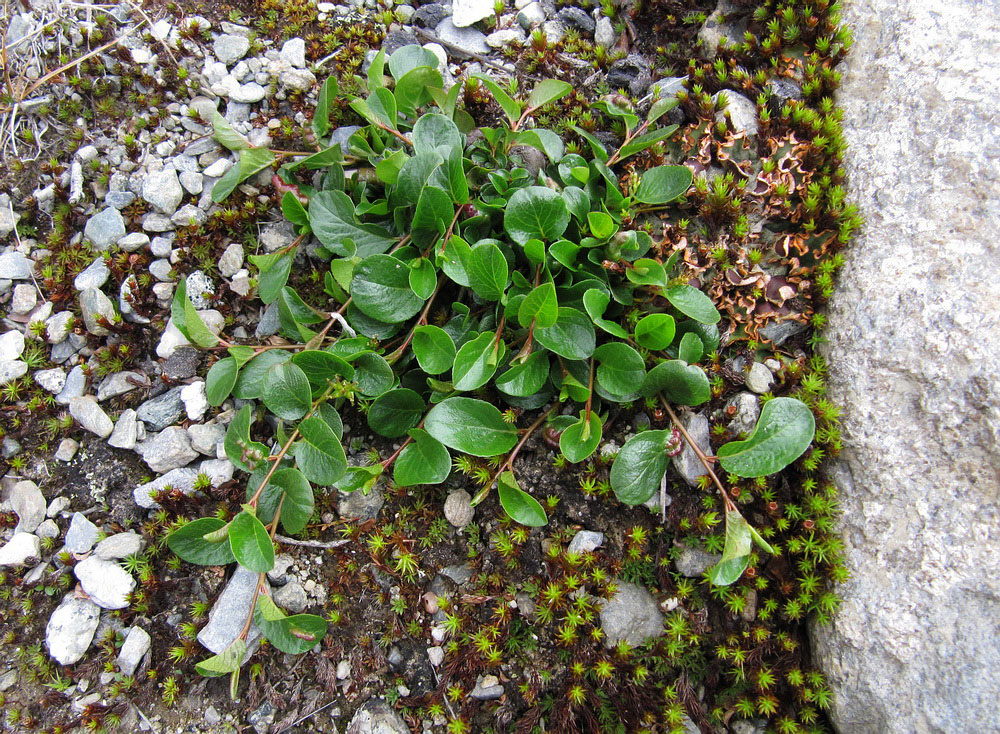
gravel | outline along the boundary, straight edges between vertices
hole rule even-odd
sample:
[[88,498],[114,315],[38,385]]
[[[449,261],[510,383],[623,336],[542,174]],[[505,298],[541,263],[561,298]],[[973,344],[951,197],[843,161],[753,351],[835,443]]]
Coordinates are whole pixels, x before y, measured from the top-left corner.
[[40,557],[40,538],[34,534],[23,532],[14,533],[12,538],[0,548],[0,567],[29,565],[37,561]]
[[112,433],[114,425],[111,419],[92,396],[73,397],[69,402],[69,413],[82,427],[101,438],[106,438]]
[[99,624],[101,609],[90,600],[77,598],[71,593],[66,595],[58,608],[52,613],[46,626],[45,643],[50,655],[61,665],[73,665],[83,658],[93,639]]
[[99,250],[106,250],[119,241],[126,233],[126,228],[124,220],[117,208],[109,207],[88,219],[84,229],[84,236]]
[[111,332],[99,323],[99,318],[108,323],[113,323],[116,313],[114,307],[110,299],[101,291],[92,286],[81,292],[79,298],[80,308],[87,331],[91,334],[97,336],[106,336]]
[[74,572],[80,582],[81,586],[95,604],[105,609],[122,609],[128,606],[128,595],[135,589],[136,583],[133,577],[115,562],[99,558],[94,555],[74,565]]
[[135,447],[151,470],[161,473],[184,467],[199,456],[191,446],[187,431],[183,428],[174,426],[166,428]]
[[81,554],[89,552],[97,541],[100,531],[97,526],[81,513],[75,512],[72,517],[64,542],[66,550]]

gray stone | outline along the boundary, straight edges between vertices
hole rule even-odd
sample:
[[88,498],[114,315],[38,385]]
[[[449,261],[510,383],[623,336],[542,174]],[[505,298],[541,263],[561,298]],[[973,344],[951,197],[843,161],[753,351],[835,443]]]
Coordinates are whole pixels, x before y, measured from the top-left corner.
[[301,613],[308,605],[308,599],[305,591],[301,584],[296,581],[292,581],[277,589],[274,593],[274,600],[277,605],[292,613]]
[[0,279],[13,280],[30,280],[33,269],[33,262],[19,252],[10,252],[8,253],[0,254]]
[[266,95],[266,90],[261,85],[254,82],[235,86],[229,93],[229,98],[231,103],[253,104],[262,100]]
[[137,301],[140,288],[138,280],[134,274],[130,273],[123,280],[120,287],[118,302],[119,310],[125,320],[131,323],[146,324],[150,323],[150,319],[138,313],[133,306],[133,303]]
[[217,487],[233,478],[235,467],[231,461],[227,459],[209,459],[201,462],[198,467],[199,474],[203,474],[208,477],[213,487]]
[[136,200],[136,195],[129,191],[109,191],[104,198],[104,203],[109,207],[115,210],[120,210],[132,204]]
[[714,56],[724,38],[728,44],[740,43],[747,26],[744,14],[734,13],[737,9],[734,0],[719,0],[716,10],[709,15],[698,34],[698,39],[709,56]]
[[151,232],[168,232],[174,230],[175,226],[168,215],[157,212],[151,212],[143,215],[141,223],[144,231]]
[[435,29],[435,34],[443,41],[456,47],[458,51],[453,52],[458,56],[463,58],[469,53],[483,55],[490,53],[490,48],[483,33],[473,28],[457,28],[450,18],[444,18]]
[[714,565],[721,559],[721,555],[709,553],[696,548],[684,547],[675,562],[675,565],[679,573],[686,577],[693,578],[701,576],[707,569]]
[[216,725],[222,721],[222,717],[214,706],[209,705],[205,710],[204,714],[205,722],[212,726]]
[[168,259],[158,259],[151,263],[149,267],[149,273],[160,282],[167,282],[173,280],[173,269]]
[[74,280],[74,288],[78,291],[82,291],[90,288],[94,288],[98,289],[105,284],[110,276],[110,272],[102,257],[98,257],[84,270],[79,273]]
[[268,734],[275,717],[275,707],[268,701],[266,701],[247,715],[247,721],[257,734]]
[[[693,487],[698,486],[698,478],[708,474],[706,469],[692,448],[684,440],[684,446],[681,453],[672,458],[672,464],[675,469],[688,484]],[[700,449],[707,455],[711,455],[709,421],[703,414],[691,414],[684,422],[686,429]]]
[[132,409],[126,409],[121,414],[116,422],[112,433],[108,439],[108,444],[113,447],[122,449],[131,450],[135,448],[137,442],[138,432],[138,424],[136,411]]
[[49,519],[55,517],[67,509],[70,504],[69,498],[62,496],[56,496],[49,504],[46,510],[46,515]]
[[86,388],[86,376],[83,369],[80,365],[76,365],[70,371],[66,378],[65,383],[62,389],[56,396],[56,402],[62,405],[69,405],[73,399],[83,396]]
[[728,430],[735,436],[753,431],[760,413],[759,399],[753,394],[743,391],[731,397],[726,404],[726,413],[727,417],[732,412],[728,426]]
[[746,378],[746,387],[750,389],[753,393],[762,394],[767,393],[771,388],[773,381],[773,376],[770,370],[762,363],[758,362],[754,362],[751,366]]
[[45,643],[50,655],[61,665],[71,665],[77,663],[85,654],[91,643],[99,623],[101,609],[90,600],[77,598],[71,593],[65,596],[61,604],[51,615],[46,627]]
[[217,448],[218,444],[224,441],[226,430],[225,426],[217,424],[194,424],[188,427],[188,433],[191,443],[192,448],[202,454],[208,456],[215,456],[217,453]]
[[241,36],[224,34],[219,36],[214,40],[213,47],[214,54],[219,61],[228,65],[233,63],[244,57],[249,50],[250,46],[250,42],[248,38]]
[[175,469],[166,473],[150,482],[140,485],[133,490],[133,498],[139,506],[148,509],[156,509],[161,506],[153,500],[153,495],[167,488],[173,489],[189,495],[194,493],[194,483],[198,475],[198,470],[186,467],[185,468]]
[[522,44],[526,41],[526,36],[523,30],[518,27],[496,31],[486,37],[486,41],[489,46],[494,49],[500,49],[515,44]]
[[0,567],[29,565],[35,562],[41,557],[39,536],[25,532],[19,532],[14,534],[12,538],[0,548]]
[[122,674],[126,676],[132,676],[151,647],[151,637],[145,630],[137,626],[132,626],[117,656],[117,663]]
[[71,461],[75,456],[79,449],[79,443],[75,440],[70,438],[66,438],[61,441],[54,454],[54,458],[60,461],[67,462]]
[[410,729],[395,711],[382,700],[373,699],[366,702],[353,716],[346,729],[346,734],[409,734]]
[[186,279],[186,288],[188,297],[196,309],[201,310],[207,308],[210,304],[210,298],[214,293],[215,289],[211,279],[203,272],[199,270],[195,270],[188,275]]
[[287,583],[287,579],[286,574],[291,566],[294,565],[294,558],[288,554],[284,553],[276,554],[274,565],[271,570],[267,572],[268,578],[272,583],[279,585]]
[[184,171],[178,174],[179,183],[189,194],[196,195],[201,194],[204,188],[204,176],[201,172]]
[[92,396],[73,397],[69,402],[69,411],[71,416],[84,428],[101,438],[106,438],[112,433],[114,425],[111,419]]
[[475,514],[475,510],[471,503],[471,495],[466,491],[461,489],[450,492],[444,504],[444,514],[449,523],[458,528],[462,528],[472,522]]
[[280,52],[280,56],[282,60],[291,65],[298,68],[306,68],[305,45],[305,41],[301,38],[296,37],[288,40],[282,45]]
[[161,431],[182,418],[184,410],[181,394],[182,387],[174,387],[166,392],[143,403],[136,411],[136,417],[145,423],[147,428],[152,431]]
[[807,330],[808,326],[796,321],[771,322],[758,330],[758,334],[766,340],[771,342],[776,347],[780,347],[791,338]]
[[74,320],[73,312],[67,311],[62,311],[52,316],[46,320],[46,336],[48,343],[54,345],[61,344],[68,336]]
[[119,372],[107,376],[98,387],[97,396],[98,401],[102,402],[108,399],[122,395],[137,388],[136,380],[140,385],[146,380],[136,372]]
[[415,26],[434,29],[449,15],[449,10],[445,5],[438,3],[429,3],[418,7],[411,18]]
[[125,222],[117,208],[109,206],[97,214],[89,218],[85,226],[84,235],[99,250],[106,250],[120,240],[126,233]]
[[562,23],[568,27],[574,28],[582,33],[591,34],[594,32],[596,24],[594,20],[587,12],[580,8],[575,6],[569,6],[561,9],[556,16]]
[[12,330],[0,335],[0,361],[10,361],[18,359],[24,351],[25,345],[25,337],[20,331]]
[[617,37],[612,23],[610,18],[602,15],[596,22],[595,26],[594,37],[595,45],[607,48],[611,47],[615,42]]
[[178,209],[170,218],[171,223],[178,227],[193,226],[199,226],[207,220],[207,214],[204,210],[193,204],[186,204]]
[[145,542],[141,535],[133,531],[128,531],[112,535],[100,541],[94,550],[94,556],[106,560],[115,560],[138,554],[144,549]]
[[176,349],[161,365],[163,374],[172,380],[178,381],[186,379],[195,375],[201,360],[201,352],[191,347],[182,347]]
[[128,596],[134,590],[136,583],[133,577],[115,562],[102,559],[92,555],[74,566],[74,572],[80,582],[81,586],[95,604],[105,609],[121,609],[128,606]]
[[51,519],[46,519],[39,525],[34,534],[41,538],[58,538],[61,532],[58,525]]
[[644,95],[652,82],[652,77],[649,64],[640,54],[631,54],[627,57],[614,62],[609,70],[607,80],[611,90],[624,89],[638,97]]
[[80,512],[73,513],[65,538],[65,546],[68,551],[81,554],[89,552],[97,541],[100,530],[96,525]]
[[637,646],[649,639],[661,636],[664,632],[663,625],[663,616],[655,599],[646,588],[635,584],[618,580],[616,583],[618,590],[611,600],[601,602],[602,606],[600,611],[601,627],[605,634],[605,647],[612,648],[623,640],[632,646]]
[[376,518],[385,502],[383,489],[380,482],[377,482],[367,494],[362,491],[348,492],[341,492],[338,512],[342,518],[347,519],[367,520]]
[[539,2],[531,2],[523,7],[516,15],[516,20],[519,25],[527,31],[545,22],[546,18],[545,11]]
[[499,684],[499,679],[494,675],[486,675],[481,677],[469,695],[472,698],[476,700],[495,700],[501,698],[504,693],[504,687]]
[[[208,624],[198,633],[197,638],[199,643],[216,654],[220,653],[233,642],[241,632],[256,593],[259,575],[237,564],[236,569],[224,590],[210,612]],[[255,650],[260,641],[261,633],[255,622],[252,622],[247,639],[248,653]]]
[[453,0],[452,19],[455,26],[459,28],[467,27],[487,18],[494,15],[493,0]]
[[755,135],[758,130],[758,115],[756,105],[750,100],[742,95],[727,89],[722,92],[727,101],[725,109],[716,114],[716,122],[722,122],[727,114],[732,122],[731,128],[734,133],[744,133],[749,136]]
[[45,370],[39,370],[33,374],[33,379],[43,388],[54,395],[59,394],[65,386],[67,377],[65,371],[60,368],[52,368]]
[[14,531],[29,533],[34,531],[45,517],[46,501],[37,485],[29,480],[22,480],[14,484],[8,495],[6,504],[17,514],[19,521]]
[[827,468],[840,493],[840,527],[850,579],[836,588],[843,602],[829,626],[812,628],[813,650],[834,692],[831,719],[840,733],[871,734],[978,732],[996,728],[996,695],[1000,688],[1000,552],[1000,340],[1000,306],[991,275],[1000,259],[1000,127],[995,108],[995,81],[1000,70],[1000,18],[980,2],[957,0],[942,14],[934,2],[844,2],[843,22],[854,29],[855,42],[845,65],[839,97],[846,141],[845,170],[865,225],[849,251],[828,309],[825,352],[830,366],[828,398],[842,407],[843,451]]
[[229,278],[236,274],[243,267],[244,257],[244,251],[242,246],[239,242],[234,242],[228,246],[220,258],[218,264],[219,273],[224,277]]
[[593,551],[602,546],[605,538],[604,533],[584,530],[583,530],[576,533],[576,534],[567,547],[568,552],[579,554]]
[[142,186],[142,198],[154,207],[157,212],[166,216],[172,215],[177,209],[183,199],[184,193],[177,177],[177,172],[172,168],[165,168],[161,170],[147,175]]
[[198,453],[191,447],[187,431],[183,428],[176,426],[171,426],[154,435],[146,441],[137,445],[136,449],[150,469],[158,473],[167,472],[174,469],[182,468],[198,457]]
[[466,583],[472,578],[474,571],[472,567],[468,564],[457,564],[453,565],[445,566],[440,569],[441,574],[451,580],[456,584],[460,586]]
[[[37,292],[33,285],[26,283],[15,285],[11,303],[11,311],[16,314],[23,315],[30,313],[35,308],[37,301]],[[4,211],[0,208],[0,212]]]
[[99,323],[99,317],[111,324],[115,320],[116,314],[113,303],[103,292],[96,288],[88,288],[80,293],[79,300],[80,307],[84,322],[88,332],[96,336],[106,336],[111,332]]
[[0,363],[0,386],[7,384],[24,376],[27,372],[28,368],[25,362],[18,360],[2,360]]

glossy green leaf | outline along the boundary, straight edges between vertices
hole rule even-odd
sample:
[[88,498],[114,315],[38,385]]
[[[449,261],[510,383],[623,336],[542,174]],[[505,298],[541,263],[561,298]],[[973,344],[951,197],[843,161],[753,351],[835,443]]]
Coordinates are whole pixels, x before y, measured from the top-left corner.
[[250,144],[247,138],[236,130],[218,111],[213,109],[211,113],[210,119],[213,129],[213,138],[226,148],[232,151],[238,151],[243,149],[250,148]]
[[271,268],[260,272],[258,280],[258,295],[265,304],[270,304],[276,300],[285,286],[291,271],[294,259],[294,250],[279,257]]
[[232,391],[237,379],[239,371],[236,360],[232,357],[226,357],[213,364],[206,377],[206,395],[209,405],[218,406],[222,404]]
[[503,340],[498,340],[493,332],[486,332],[467,342],[457,351],[452,372],[454,389],[461,391],[475,390],[486,384],[495,373],[500,363],[506,355],[507,348]]
[[412,135],[414,152],[418,154],[424,152],[436,152],[446,159],[454,148],[461,150],[465,142],[465,138],[452,120],[439,113],[428,113],[421,116],[413,126]]
[[547,353],[542,349],[531,354],[522,364],[513,366],[498,377],[495,382],[496,386],[505,393],[517,397],[525,397],[533,395],[539,392],[547,380],[549,372],[549,361]]
[[334,433],[338,440],[342,439],[344,429],[342,420],[336,409],[329,403],[324,403],[319,405],[312,415],[320,417]]
[[519,120],[522,111],[521,104],[512,99],[494,80],[486,76],[477,74],[473,77],[478,79],[490,92],[500,106],[511,125]]
[[679,126],[672,125],[665,128],[644,134],[636,138],[623,146],[618,155],[619,161],[650,148],[657,143],[668,138],[674,134]]
[[225,521],[212,517],[205,517],[188,522],[169,534],[166,541],[168,546],[173,553],[185,561],[199,565],[223,566],[235,561],[226,534],[219,538],[205,539],[206,535],[217,533],[226,526]]
[[606,332],[621,339],[628,339],[628,333],[625,329],[615,322],[602,318],[611,300],[608,294],[597,288],[591,288],[584,293],[583,300],[584,307],[594,324]]
[[619,342],[610,342],[597,347],[593,356],[598,363],[596,374],[597,381],[609,394],[622,396],[634,394],[642,384],[646,376],[645,363],[640,354],[629,345]]
[[536,328],[546,328],[554,325],[558,317],[558,303],[554,284],[550,281],[533,288],[522,301],[517,313],[518,322],[521,326],[527,328],[535,319]]
[[517,429],[504,421],[499,410],[491,404],[481,400],[463,397],[451,397],[437,404],[426,415],[424,427],[430,435],[448,447],[474,456],[489,457],[504,453],[512,448],[517,441]]
[[611,469],[610,478],[611,486],[619,500],[626,504],[635,505],[645,503],[658,490],[667,468],[669,460],[665,449],[672,439],[672,431],[656,430],[646,430],[628,440],[616,457]]
[[220,653],[200,662],[196,663],[195,668],[200,675],[207,677],[217,677],[228,674],[235,674],[241,667],[246,657],[247,649],[245,640],[238,637]]
[[454,235],[445,244],[444,253],[439,258],[439,265],[444,273],[453,281],[459,285],[466,287],[470,286],[469,277],[466,270],[466,265],[472,249],[465,240],[460,237]]
[[564,201],[568,209],[575,218],[581,222],[586,221],[587,214],[590,212],[591,201],[589,196],[584,189],[569,186],[562,191]]
[[409,431],[409,435],[414,439],[412,443],[405,447],[393,465],[393,479],[396,484],[403,487],[426,484],[439,484],[449,477],[451,466],[451,458],[447,448],[424,430],[414,428]]
[[536,500],[520,488],[513,473],[505,470],[500,476],[498,482],[498,492],[500,501],[504,510],[510,518],[519,523],[531,527],[539,527],[547,524],[548,519],[544,509]]
[[259,398],[263,392],[264,386],[264,379],[270,367],[288,360],[292,356],[290,352],[283,350],[269,349],[254,357],[241,368],[233,393],[234,397],[245,400]]
[[667,278],[663,265],[654,260],[647,258],[641,258],[636,260],[631,268],[627,269],[626,274],[629,281],[638,285],[643,285],[666,286],[667,282]]
[[736,557],[726,561],[721,561],[709,568],[706,572],[709,582],[716,586],[727,586],[737,581],[749,565],[750,555]]
[[508,201],[504,216],[504,229],[517,243],[523,244],[532,238],[551,242],[559,238],[565,231],[569,223],[570,215],[565,203],[559,193],[547,187],[537,186],[530,186],[516,190]]
[[397,184],[399,173],[402,167],[409,158],[405,151],[401,150],[396,150],[385,158],[377,162],[375,168],[377,177],[386,184]]
[[311,387],[303,370],[290,361],[271,366],[264,378],[264,389],[261,397],[265,405],[272,413],[285,420],[296,420],[304,416],[311,407],[312,399]]
[[678,358],[683,361],[690,363],[694,363],[699,361],[703,354],[703,346],[700,338],[694,333],[688,332],[683,335],[678,346]]
[[241,181],[239,166],[234,165],[213,185],[211,193],[211,198],[213,202],[218,203],[223,201],[234,191],[236,187]]
[[314,414],[299,423],[298,428],[302,440],[293,444],[292,451],[299,469],[306,479],[320,486],[329,486],[338,481],[345,473],[347,466],[345,453],[335,429],[330,425],[326,415],[319,416]]
[[666,289],[664,294],[668,300],[676,309],[690,318],[705,324],[715,324],[720,320],[721,316],[711,299],[701,291],[691,286],[682,284]]
[[435,67],[439,64],[436,55],[428,49],[416,44],[409,44],[394,51],[388,58],[389,70],[395,80],[399,81],[409,72],[419,67]]
[[450,193],[439,186],[427,185],[420,192],[415,210],[410,225],[413,242],[420,247],[425,248],[445,233],[455,213]]
[[752,546],[752,539],[749,525],[737,510],[726,511],[725,524],[725,543],[722,557],[719,562],[707,571],[708,578],[712,584],[719,586],[727,586],[737,581],[747,567]]
[[413,351],[422,370],[431,375],[441,374],[451,368],[455,360],[456,350],[454,342],[447,332],[439,327],[431,325],[424,325],[415,328],[412,343]]
[[592,455],[600,443],[602,436],[602,422],[596,411],[591,410],[588,420],[583,410],[580,419],[562,431],[559,441],[560,450],[567,460],[573,463],[579,463]]
[[329,384],[339,378],[349,382],[354,378],[354,368],[342,358],[323,350],[303,350],[294,354],[290,361],[301,369],[309,382],[313,397],[317,397],[329,388]]
[[730,442],[720,447],[717,453],[722,467],[728,472],[744,477],[754,477],[774,474],[789,465],[805,452],[812,441],[815,431],[815,420],[811,410],[806,404],[795,398],[780,397],[767,401],[764,405],[754,431],[746,440]]
[[397,110],[395,98],[390,90],[383,88],[378,88],[371,91],[367,100],[368,108],[373,114],[377,120],[390,128],[395,129],[397,124]]
[[339,91],[336,76],[330,75],[324,82],[319,93],[311,124],[313,132],[317,139],[323,138],[330,132],[330,112],[333,101],[337,98]]
[[229,526],[229,540],[233,555],[239,564],[256,573],[265,573],[273,568],[274,562],[274,548],[267,530],[257,517],[244,510],[235,516]]
[[433,295],[437,282],[437,272],[430,260],[421,256],[415,260],[410,262],[409,283],[411,290],[420,298],[425,300],[429,298]]
[[351,285],[351,293],[353,301],[362,312],[375,319],[389,323],[398,323],[410,318],[418,313],[423,306],[424,300],[415,294],[409,284],[409,269],[405,263],[392,256],[379,254],[368,257],[355,270]]
[[651,396],[661,392],[668,401],[675,404],[694,406],[708,401],[711,397],[711,389],[707,376],[702,368],[690,365],[680,360],[668,360],[656,366],[648,372],[641,389],[642,395]]
[[354,361],[355,371],[355,381],[361,394],[367,397],[378,397],[392,386],[395,377],[391,367],[382,356],[371,352],[360,354]]
[[230,355],[235,361],[240,369],[256,355],[256,351],[254,347],[237,345],[228,347],[228,351]]
[[569,128],[582,137],[588,144],[595,158],[600,161],[607,161],[609,157],[607,150],[601,141],[596,138],[593,134],[575,125],[570,125]]
[[617,232],[617,224],[611,216],[603,212],[595,211],[587,212],[587,218],[590,229],[593,236],[598,239],[606,239]]
[[189,299],[186,292],[186,279],[181,279],[177,284],[171,306],[171,314],[174,324],[183,335],[192,343],[203,348],[209,348],[215,346],[219,341],[218,337],[206,326],[199,313]]
[[320,191],[311,197],[308,208],[311,227],[316,238],[334,254],[343,257],[351,254],[344,245],[345,240],[350,240],[357,249],[357,255],[362,258],[385,252],[396,241],[389,232],[379,226],[357,223],[355,216],[355,207],[347,195],[340,191]]
[[565,146],[559,135],[552,131],[541,128],[519,131],[515,137],[515,141],[519,144],[532,146],[544,152],[552,163],[556,163],[564,157]]
[[306,652],[317,646],[325,635],[327,630],[327,622],[320,616],[309,614],[297,614],[287,617],[266,594],[261,594],[258,598],[254,614],[254,620],[264,637],[277,649],[287,654],[298,655]]
[[297,226],[309,226],[309,221],[308,213],[305,207],[295,194],[291,191],[287,191],[282,195],[281,206],[284,217]]
[[335,485],[339,491],[346,492],[352,492],[360,490],[364,493],[369,492],[384,471],[384,467],[380,462],[374,465],[366,466],[348,467],[347,472]]
[[572,85],[567,82],[553,79],[547,79],[538,83],[533,89],[528,98],[528,108],[537,108],[543,105],[560,99],[572,91]]
[[505,292],[508,278],[508,264],[503,254],[497,246],[489,241],[477,245],[472,249],[465,263],[465,268],[469,279],[470,285],[477,295],[488,301],[500,300]]
[[227,456],[236,467],[244,471],[251,472],[264,464],[269,453],[268,449],[264,444],[251,440],[250,433],[252,410],[249,405],[244,405],[233,418],[228,427],[224,441],[224,448]]
[[556,354],[571,360],[584,360],[592,354],[596,345],[596,336],[591,318],[575,308],[559,307],[557,322],[549,328],[535,329],[535,337],[540,344]]
[[302,472],[293,468],[282,468],[275,471],[270,480],[270,484],[279,488],[285,493],[281,503],[281,510],[280,521],[283,528],[288,535],[295,535],[304,529],[313,513],[314,505],[314,499],[312,487]]
[[649,169],[643,175],[634,197],[638,202],[654,205],[663,204],[678,198],[684,194],[691,185],[693,178],[691,170],[685,166],[676,166],[664,165]]
[[428,90],[432,87],[440,88],[444,85],[442,78],[437,68],[437,61],[435,57],[434,68],[424,66],[415,68],[408,72],[397,82],[394,93],[400,111],[410,113],[418,107],[431,101],[431,96]]
[[372,403],[367,412],[367,421],[370,428],[380,435],[390,438],[403,436],[420,422],[426,408],[425,402],[415,391],[405,388],[398,388],[382,394]]
[[654,313],[643,317],[635,326],[635,337],[638,344],[643,347],[653,350],[662,350],[669,346],[674,339],[676,327],[674,318],[668,314]]

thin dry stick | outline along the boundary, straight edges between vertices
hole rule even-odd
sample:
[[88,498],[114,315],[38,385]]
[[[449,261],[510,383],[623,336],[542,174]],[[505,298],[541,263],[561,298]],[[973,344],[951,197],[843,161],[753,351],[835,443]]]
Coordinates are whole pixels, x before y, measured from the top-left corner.
[[313,540],[300,540],[291,538],[278,534],[273,537],[281,543],[289,545],[306,547],[326,550],[339,548],[351,542],[348,538],[334,541],[325,542]]
[[708,458],[687,431],[665,398],[661,394],[660,397],[661,402],[674,424],[678,429],[703,465],[720,492],[725,504],[727,512],[736,510],[735,506],[730,499],[724,487],[711,466]]

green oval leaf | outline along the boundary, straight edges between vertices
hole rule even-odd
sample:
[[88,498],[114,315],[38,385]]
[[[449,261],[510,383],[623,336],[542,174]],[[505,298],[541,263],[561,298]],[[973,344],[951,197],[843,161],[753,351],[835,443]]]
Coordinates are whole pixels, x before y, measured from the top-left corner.
[[584,360],[592,354],[596,345],[596,336],[591,319],[584,313],[574,308],[560,307],[558,311],[558,318],[553,326],[536,330],[535,335],[538,342],[551,351],[567,359],[574,360]]
[[314,397],[318,397],[329,387],[329,383],[339,377],[348,382],[354,379],[355,369],[345,360],[329,352],[320,350],[304,350],[293,355],[290,361],[300,368],[306,376]]
[[554,325],[558,317],[558,303],[554,284],[550,281],[539,285],[526,295],[519,308],[517,316],[519,324],[527,329],[534,318],[537,328],[547,328]]
[[595,411],[590,411],[589,421],[582,411],[580,420],[562,431],[559,442],[561,452],[571,463],[578,463],[589,457],[597,448],[602,438],[602,421]]
[[670,303],[679,311],[694,320],[705,324],[715,324],[721,319],[721,315],[710,298],[698,289],[688,285],[678,285],[665,290],[664,294]]
[[309,381],[302,369],[291,362],[283,362],[270,367],[264,378],[264,388],[261,397],[267,408],[279,417],[288,420],[296,420],[304,416],[311,407],[312,395]]
[[806,404],[795,398],[779,397],[768,401],[764,404],[757,424],[753,432],[746,440],[730,442],[720,447],[717,453],[722,467],[728,472],[744,477],[756,477],[776,473],[787,466],[804,453],[812,441],[815,431],[815,420],[811,410]]
[[641,389],[642,394],[648,397],[661,392],[668,401],[675,404],[694,406],[708,401],[711,397],[711,389],[707,376],[702,368],[689,365],[680,360],[668,360],[654,367],[647,375]]
[[393,438],[406,435],[407,431],[417,425],[423,415],[426,405],[423,399],[415,391],[405,388],[397,388],[379,396],[370,406],[367,415],[368,425],[377,433],[386,437]]
[[425,300],[431,297],[435,289],[437,282],[437,272],[431,262],[427,258],[421,257],[410,263],[409,282],[410,287],[418,297]]
[[599,384],[610,394],[625,396],[634,394],[642,384],[646,375],[644,360],[636,350],[626,344],[615,342],[602,345],[596,349],[593,356],[598,363],[596,378]]
[[507,348],[503,341],[497,339],[494,333],[486,332],[467,342],[459,349],[454,361],[453,374],[453,385],[456,390],[467,391],[476,389],[487,383],[495,373],[499,364],[506,355]]
[[727,586],[737,581],[747,567],[752,546],[751,527],[737,510],[726,511],[725,543],[722,557],[719,562],[707,571],[708,577],[711,583],[718,586]]
[[230,522],[229,539],[233,555],[239,564],[256,573],[265,573],[273,568],[274,562],[274,550],[269,534],[258,518],[243,510]]
[[666,447],[672,436],[672,431],[655,431],[647,430],[635,436],[626,443],[616,457],[610,473],[610,481],[613,489],[619,500],[626,504],[637,505],[646,502],[659,488],[670,458],[666,455]]
[[247,651],[246,642],[238,636],[229,646],[220,653],[200,662],[195,665],[196,671],[201,675],[207,677],[216,677],[237,672],[242,665]]
[[332,485],[344,475],[347,467],[345,452],[335,431],[324,418],[313,415],[304,420],[297,426],[302,440],[293,445],[292,451],[299,469],[308,480],[322,486]]
[[612,321],[602,318],[610,301],[610,295],[597,288],[591,288],[584,293],[583,298],[584,307],[594,324],[606,332],[621,339],[628,339],[628,333],[623,327]]
[[536,108],[548,103],[562,98],[572,90],[572,86],[568,82],[552,79],[547,79],[538,83],[533,89],[529,96],[528,103],[528,108]]
[[465,138],[451,119],[441,114],[435,113],[428,113],[421,116],[414,125],[412,131],[412,136],[414,152],[418,154],[425,152],[436,152],[444,158],[448,158],[451,150],[456,148],[460,150],[464,147]]
[[361,394],[367,397],[376,397],[392,387],[395,377],[392,368],[384,358],[373,352],[364,352],[356,357],[354,361],[355,371],[355,381]]
[[691,332],[686,332],[682,337],[678,347],[678,358],[689,363],[694,363],[699,361],[703,354],[703,346],[700,338],[695,334]]
[[410,486],[426,484],[439,484],[449,477],[451,466],[451,457],[446,447],[422,429],[411,429],[408,434],[414,439],[412,443],[405,447],[393,465],[393,479],[398,486]]
[[504,471],[498,481],[498,492],[501,505],[510,518],[521,524],[531,527],[539,527],[547,524],[547,515],[541,505],[532,497],[521,489],[511,471]]
[[526,397],[536,394],[543,386],[548,378],[549,370],[549,362],[547,353],[541,350],[533,353],[521,364],[513,366],[497,378],[495,382],[497,388],[509,395],[517,397]]
[[638,285],[646,285],[665,286],[667,283],[667,278],[664,266],[655,260],[648,258],[640,258],[635,261],[632,267],[626,270],[627,279],[631,282]]
[[293,468],[282,468],[275,471],[269,480],[270,484],[280,488],[284,493],[284,497],[281,503],[281,510],[280,521],[283,528],[290,536],[302,531],[306,526],[313,513],[314,507],[314,497],[312,487],[303,473]]
[[474,246],[465,261],[465,268],[471,287],[483,300],[492,301],[500,300],[506,289],[508,277],[508,264],[503,254],[497,246],[489,241]]
[[656,313],[645,316],[635,326],[635,337],[638,344],[643,347],[653,350],[663,350],[674,340],[676,326],[674,318],[668,314]]
[[218,406],[222,404],[232,391],[237,379],[239,372],[236,360],[232,357],[226,357],[213,364],[206,377],[206,396],[210,406]]
[[249,360],[240,371],[233,392],[234,397],[245,400],[261,398],[264,388],[264,380],[271,366],[285,362],[290,359],[292,355],[289,351],[272,349],[263,352]]
[[663,204],[678,198],[684,194],[691,185],[693,178],[691,170],[685,166],[670,166],[666,165],[656,167],[648,170],[644,173],[634,197],[637,201],[651,205]]
[[217,540],[207,540],[205,536],[218,531],[226,526],[225,521],[212,517],[205,517],[186,523],[168,535],[166,542],[173,553],[185,561],[199,565],[221,566],[229,564],[235,560],[226,534]]
[[449,398],[434,406],[427,414],[424,427],[430,435],[448,447],[474,456],[489,457],[504,453],[512,448],[517,441],[517,430],[511,425],[503,421],[500,411],[494,406],[482,400],[463,397]]
[[304,653],[317,646],[325,635],[327,630],[327,622],[320,616],[308,614],[298,614],[287,617],[266,594],[259,594],[254,614],[254,620],[264,636],[276,648],[285,653],[296,655]]
[[268,449],[264,444],[251,440],[250,433],[252,410],[250,405],[244,405],[237,413],[229,424],[224,441],[224,446],[226,454],[236,467],[244,471],[251,472],[263,465],[269,453]]
[[413,351],[422,370],[431,375],[439,374],[451,368],[455,360],[456,350],[454,342],[447,332],[439,327],[431,325],[425,325],[415,328],[412,343]]
[[565,203],[559,193],[549,188],[540,186],[530,186],[516,190],[509,200],[504,215],[504,227],[508,234],[518,243],[522,245],[531,239],[540,239],[551,242],[559,238],[565,231],[569,223],[570,215]]
[[424,300],[415,294],[409,284],[409,269],[405,263],[390,255],[372,255],[366,259],[356,268],[351,284],[351,294],[354,302],[361,311],[370,317],[386,323],[398,323],[416,315],[423,305]]

